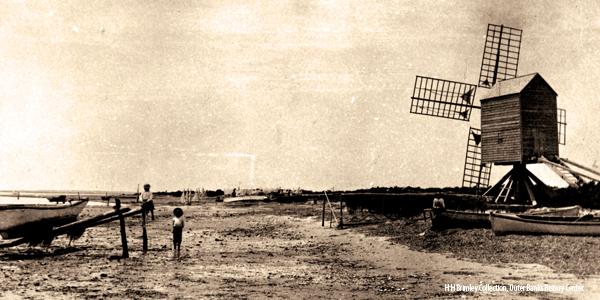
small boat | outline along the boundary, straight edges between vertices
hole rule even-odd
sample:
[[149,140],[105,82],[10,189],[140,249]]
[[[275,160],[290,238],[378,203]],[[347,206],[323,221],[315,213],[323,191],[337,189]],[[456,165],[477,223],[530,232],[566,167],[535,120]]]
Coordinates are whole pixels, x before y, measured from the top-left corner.
[[518,215],[513,214],[493,213],[490,214],[490,221],[492,226],[492,230],[495,235],[516,234],[558,235],[600,236],[600,219],[594,218],[586,220],[585,217],[578,218],[573,221],[559,221],[534,219],[537,217],[521,217]]
[[452,210],[447,210],[436,214],[432,220],[432,229],[437,230],[437,229],[456,228],[490,228],[491,226],[489,219],[489,213],[475,212],[471,212]]
[[89,200],[85,199],[62,204],[6,204],[0,205],[0,234],[3,239],[10,239],[22,237],[32,234],[35,234],[41,230],[63,225],[70,223],[76,220],[79,214],[87,204]]
[[[491,228],[490,218],[489,212],[471,212],[451,210],[447,210],[437,214],[432,220],[432,229],[461,228]],[[556,217],[577,217],[581,211],[581,207],[577,205],[577,206],[554,208],[548,208],[546,207],[534,209],[530,209],[521,215]]]
[[577,205],[573,206],[556,208],[552,208],[544,207],[532,209],[527,210],[524,214],[531,215],[547,216],[560,217],[578,217],[582,210],[581,206]]
[[596,221],[600,222],[600,218],[596,217],[592,214],[590,214],[579,216],[558,216],[540,215],[520,214],[516,214],[521,218],[533,220],[556,221],[563,221],[568,222],[583,221],[587,222]]
[[251,201],[262,201],[267,200],[267,197],[265,196],[240,196],[238,197],[231,197],[225,198],[224,197],[223,202],[232,202]]

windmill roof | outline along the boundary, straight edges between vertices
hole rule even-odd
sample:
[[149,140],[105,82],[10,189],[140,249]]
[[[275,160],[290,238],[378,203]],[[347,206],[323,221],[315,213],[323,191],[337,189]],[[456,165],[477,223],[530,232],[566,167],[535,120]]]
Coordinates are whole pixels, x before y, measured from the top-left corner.
[[537,73],[530,74],[521,76],[506,80],[496,83],[482,99],[482,100],[486,99],[495,98],[503,96],[521,93],[523,90],[536,76],[540,78],[555,95],[556,93],[544,79]]

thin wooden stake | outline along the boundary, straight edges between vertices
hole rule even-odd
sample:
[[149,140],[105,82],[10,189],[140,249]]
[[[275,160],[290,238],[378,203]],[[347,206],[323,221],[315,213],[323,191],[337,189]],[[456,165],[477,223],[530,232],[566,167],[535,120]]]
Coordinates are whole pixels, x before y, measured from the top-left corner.
[[327,200],[325,198],[323,201],[323,205],[322,220],[322,227],[324,227],[325,220],[326,204]]
[[340,196],[340,221],[338,227],[341,229],[343,229],[343,207],[342,196]]
[[332,217],[335,221],[337,224],[337,218],[335,216],[334,211],[329,200],[327,195],[325,191],[325,195],[330,208]]

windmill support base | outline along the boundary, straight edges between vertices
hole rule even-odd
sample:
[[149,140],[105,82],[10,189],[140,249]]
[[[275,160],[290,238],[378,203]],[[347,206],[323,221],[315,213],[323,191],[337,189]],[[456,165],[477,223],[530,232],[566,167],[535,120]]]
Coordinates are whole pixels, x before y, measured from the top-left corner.
[[515,204],[536,206],[555,196],[555,192],[545,184],[526,168],[526,164],[514,164],[513,169],[506,174],[501,180],[485,192],[483,196],[493,197],[495,204]]

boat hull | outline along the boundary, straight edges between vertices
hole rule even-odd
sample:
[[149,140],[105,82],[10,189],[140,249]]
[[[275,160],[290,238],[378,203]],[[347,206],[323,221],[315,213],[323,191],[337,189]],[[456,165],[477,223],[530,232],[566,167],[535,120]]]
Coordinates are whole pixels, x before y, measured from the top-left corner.
[[461,228],[491,228],[491,226],[488,213],[484,213],[468,212],[452,210],[447,210],[437,214],[432,220],[432,229]]
[[532,215],[544,216],[561,217],[577,217],[580,215],[582,208],[578,205],[573,206],[556,208],[546,208],[530,209],[523,214]]
[[[451,210],[447,210],[443,212],[438,213],[432,221],[432,229],[461,228],[492,228],[490,221],[490,214],[481,212],[470,212]],[[534,216],[557,217],[576,217],[580,214],[581,208],[580,206],[569,206],[571,207],[550,208],[546,208],[534,210],[530,210],[523,214]]]
[[511,214],[506,214],[490,213],[490,221],[492,226],[492,230],[495,235],[518,234],[543,235],[568,235],[591,236],[600,236],[600,222],[596,221],[551,221],[532,219],[522,218],[517,215]]
[[80,213],[87,204],[87,200],[75,201],[71,203],[59,204],[14,204],[0,205],[0,234],[3,239],[11,239],[25,236],[38,234],[38,232],[52,229],[52,227],[60,226],[75,221]]

